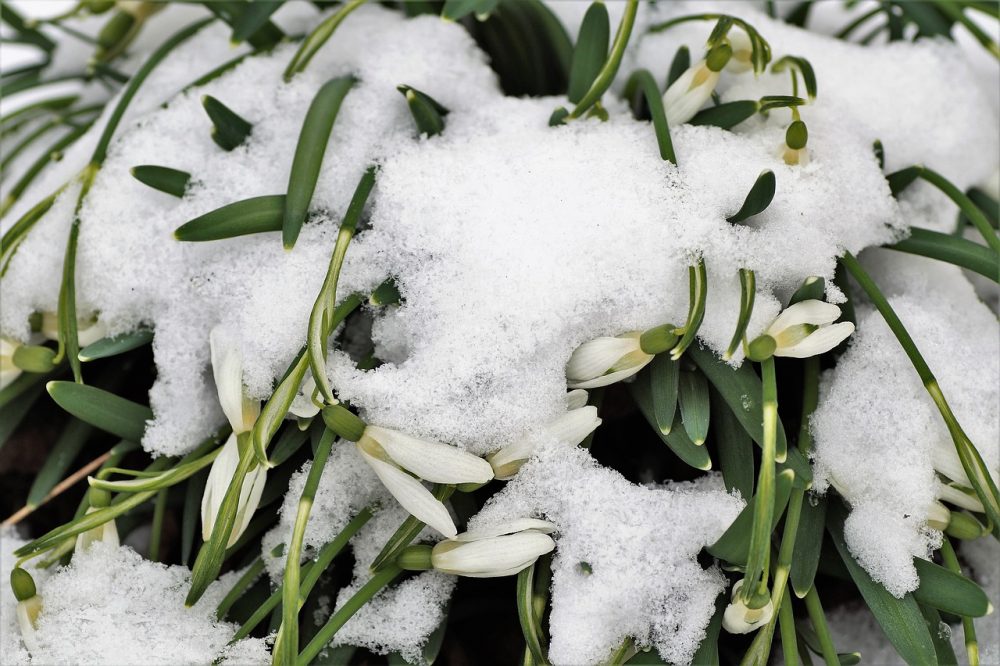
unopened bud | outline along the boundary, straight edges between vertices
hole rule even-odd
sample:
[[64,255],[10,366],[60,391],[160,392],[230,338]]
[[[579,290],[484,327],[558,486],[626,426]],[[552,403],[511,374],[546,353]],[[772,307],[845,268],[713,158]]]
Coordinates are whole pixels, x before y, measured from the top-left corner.
[[416,571],[422,571],[432,569],[431,557],[432,553],[432,547],[428,545],[412,545],[403,550],[398,557],[396,561],[397,566],[405,570]]
[[640,348],[644,353],[653,355],[665,352],[673,348],[676,344],[679,338],[675,332],[675,327],[671,324],[665,324],[647,330],[642,333],[640,337]]
[[20,345],[14,352],[12,358],[14,365],[24,371],[34,373],[46,373],[51,371],[55,366],[54,360],[56,356],[56,351],[46,346],[24,345]]
[[721,43],[712,48],[706,57],[706,64],[708,68],[714,72],[720,72],[727,64],[732,56],[732,49],[729,44]]
[[800,150],[806,146],[808,139],[808,130],[806,124],[800,120],[795,120],[789,126],[786,131],[785,143],[790,148],[794,150]]
[[326,425],[341,438],[354,442],[359,441],[364,434],[366,423],[346,408],[339,404],[323,407],[322,416]]
[[10,578],[10,583],[16,599],[19,601],[25,601],[35,596],[37,592],[33,578],[27,571],[20,567],[16,567],[11,571]]
[[748,345],[747,357],[756,362],[760,362],[768,359],[772,357],[778,345],[772,336],[764,334],[758,337]]

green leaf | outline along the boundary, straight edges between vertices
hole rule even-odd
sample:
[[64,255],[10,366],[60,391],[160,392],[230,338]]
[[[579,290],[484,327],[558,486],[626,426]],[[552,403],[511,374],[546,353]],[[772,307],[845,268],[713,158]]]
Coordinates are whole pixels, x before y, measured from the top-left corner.
[[765,170],[758,177],[748,193],[739,211],[726,219],[731,223],[739,223],[766,210],[773,199],[775,193],[776,181],[774,174],[771,170]]
[[656,424],[663,435],[670,433],[675,418],[678,396],[680,372],[678,362],[671,360],[668,354],[657,354],[650,363],[651,400]]
[[794,556],[791,561],[790,578],[792,589],[798,598],[804,598],[813,585],[822,548],[826,517],[826,507],[827,499],[807,496],[802,506],[798,528],[795,539]]
[[920,175],[923,168],[919,166],[912,166],[900,170],[886,176],[892,196],[896,197],[911,185]]
[[711,410],[711,427],[714,433],[713,438],[716,443],[719,459],[719,464],[727,491],[738,490],[744,499],[752,497],[754,482],[754,462],[752,441],[718,391],[712,390],[710,394]]
[[[25,390],[5,401],[0,408],[0,448],[4,445],[16,430],[43,391],[44,383],[40,381],[33,385],[28,384]],[[17,379],[26,378],[35,378],[29,375],[23,375]]]
[[[757,500],[755,495],[721,537],[713,544],[705,548],[711,555],[732,565],[742,566],[746,564],[753,526],[754,506]],[[794,471],[784,469],[775,476],[775,490],[774,511],[772,521],[772,531],[777,525],[787,505],[793,484]]]
[[305,38],[284,72],[283,77],[286,82],[290,81],[293,76],[306,68],[313,57],[332,36],[343,21],[356,9],[364,4],[367,0],[348,0],[333,14],[326,19]]
[[656,86],[655,81],[648,70],[641,69],[634,71],[627,81],[624,94],[626,99],[634,99],[638,92],[642,93],[649,109],[658,146],[660,155],[663,160],[676,164],[676,159],[667,118],[666,118],[661,96]]
[[91,426],[78,419],[71,419],[48,454],[42,467],[36,476],[29,491],[25,504],[30,507],[38,507],[53,488],[62,480],[73,461],[77,456],[93,430]]
[[825,279],[820,277],[810,276],[804,280],[802,285],[795,291],[789,300],[788,305],[790,306],[805,300],[822,300],[825,293]]
[[536,617],[533,606],[534,578],[536,563],[532,564],[519,572],[517,578],[516,604],[518,612],[519,621],[526,644],[533,658],[535,664],[547,664],[546,654],[542,645],[540,623],[540,618]]
[[333,79],[324,84],[313,98],[302,125],[289,177],[282,227],[282,240],[285,248],[290,249],[294,246],[306,216],[316,186],[332,128],[344,98],[356,81],[351,75]]
[[996,282],[1000,282],[1000,256],[989,248],[959,236],[955,236],[917,227],[910,227],[910,237],[885,247],[902,252],[927,257],[955,265],[976,272]]
[[761,97],[758,103],[758,110],[762,113],[781,108],[790,108],[805,105],[807,100],[795,96],[775,95]]
[[141,165],[132,168],[130,172],[132,176],[144,184],[152,188],[179,198],[183,196],[191,177],[190,173],[167,167],[151,165]]
[[629,386],[632,396],[644,417],[663,442],[682,460],[687,464],[697,469],[706,470],[711,469],[712,463],[706,447],[696,445],[692,442],[679,424],[679,420],[675,420],[669,434],[663,434],[657,424],[653,409],[649,370],[645,368]]
[[679,381],[679,403],[681,417],[686,433],[696,445],[702,445],[707,437],[709,426],[710,405],[709,396],[709,385],[704,375],[697,371],[681,371]]
[[876,139],[873,143],[872,149],[878,163],[880,170],[883,170],[885,166],[885,157],[884,146],[880,140]]
[[45,385],[50,395],[57,404],[70,414],[100,429],[115,435],[122,439],[137,443],[141,441],[147,421],[153,419],[153,414],[149,407],[135,403],[98,388],[67,381],[52,381]]
[[688,122],[692,125],[713,125],[727,130],[732,128],[756,114],[759,109],[759,103],[753,100],[740,100],[721,104],[707,108],[699,112]]
[[881,585],[872,580],[868,574],[855,560],[844,541],[843,526],[845,511],[842,505],[831,505],[828,509],[827,529],[841,558],[862,595],[866,604],[873,614],[889,640],[902,658],[910,665],[934,665],[938,663],[932,638],[915,599],[909,592],[899,600],[893,596]]
[[445,0],[441,15],[444,19],[456,21],[470,14],[474,13],[478,19],[483,20],[492,13],[500,2],[500,0]]
[[[995,229],[1000,225],[1000,202],[979,188],[973,187],[966,192],[966,195],[975,206],[985,214],[991,226]],[[962,215],[963,223],[972,223],[964,213]]]
[[575,104],[579,102],[593,83],[607,57],[610,38],[610,25],[608,11],[603,2],[593,2],[587,10],[580,27],[579,34],[573,53],[569,76],[568,99]]
[[404,95],[409,110],[420,134],[425,134],[430,137],[440,134],[445,128],[444,117],[448,113],[448,109],[426,94],[407,85],[399,85],[396,89]]
[[[725,591],[716,597],[715,610],[706,630],[705,635],[691,662],[691,666],[718,666],[720,662],[718,651],[718,643],[724,612],[728,604],[729,598]],[[631,661],[627,663],[644,663]],[[658,663],[666,663],[661,661]]]
[[[238,44],[256,35],[261,31],[269,31],[278,30],[279,36],[281,31],[269,20],[271,15],[281,7],[283,3],[279,0],[255,0],[247,2],[240,16],[232,24],[233,30],[231,41]],[[280,35],[274,42],[280,41]]]
[[179,241],[198,242],[226,239],[243,235],[261,233],[281,230],[285,206],[285,195],[265,195],[231,203],[191,220],[175,230],[174,237]]
[[231,151],[243,143],[252,131],[253,125],[240,116],[214,97],[207,95],[202,97],[202,105],[213,124],[212,139],[217,145],[227,151]]
[[951,644],[952,628],[942,621],[941,617],[937,610],[931,607],[918,603],[921,613],[924,617],[930,635],[933,642],[939,664],[959,664]]
[[985,593],[980,586],[964,576],[953,572],[939,565],[921,558],[915,558],[914,562],[920,582],[919,586],[913,595],[917,602],[954,615],[973,617],[982,617],[991,611],[992,607]]
[[809,61],[801,57],[789,55],[781,58],[772,67],[772,72],[781,72],[787,69],[797,70],[801,76],[806,89],[808,98],[812,101],[817,95],[817,83],[815,73]]
[[669,88],[691,65],[690,51],[686,45],[682,45],[677,51],[671,62],[666,82],[666,88]]
[[111,357],[133,350],[151,343],[153,339],[153,331],[149,329],[137,329],[137,330],[111,337],[103,338],[92,343],[81,350],[78,355],[80,360],[84,362]]

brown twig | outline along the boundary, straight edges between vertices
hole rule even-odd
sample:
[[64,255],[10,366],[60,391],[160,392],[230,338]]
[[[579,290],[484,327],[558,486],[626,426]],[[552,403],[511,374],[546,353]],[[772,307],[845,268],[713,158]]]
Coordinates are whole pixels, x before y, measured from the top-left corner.
[[3,521],[0,527],[6,527],[15,525],[40,507],[72,486],[98,468],[110,458],[112,452],[108,451],[88,463],[56,485],[37,505],[26,505]]

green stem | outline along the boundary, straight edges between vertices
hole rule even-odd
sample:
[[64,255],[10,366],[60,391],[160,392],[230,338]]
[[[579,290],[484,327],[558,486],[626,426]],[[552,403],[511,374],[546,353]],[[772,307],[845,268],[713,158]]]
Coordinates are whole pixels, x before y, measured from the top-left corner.
[[343,5],[332,15],[325,20],[303,40],[302,44],[291,60],[284,73],[283,77],[286,82],[290,81],[294,75],[302,71],[306,68],[313,57],[333,34],[337,28],[349,14],[366,2],[366,0],[351,0]]
[[745,601],[749,601],[754,594],[759,591],[766,580],[770,547],[770,536],[774,511],[774,492],[776,468],[777,394],[774,359],[770,358],[761,362],[763,394],[762,408],[763,414],[763,435],[761,464],[757,484],[757,492],[753,516],[753,524],[748,555],[745,582],[741,592]]
[[236,582],[219,604],[216,610],[216,616],[219,620],[223,620],[226,614],[233,605],[244,593],[249,587],[261,574],[264,570],[265,566],[262,558],[258,556]]
[[542,645],[540,625],[534,609],[534,577],[537,561],[518,573],[516,594],[518,614],[521,627],[527,646],[531,653],[534,663],[540,665],[547,663],[545,652]]
[[633,28],[638,8],[638,0],[628,0],[625,10],[610,50],[608,58],[586,93],[569,115],[570,119],[578,118],[600,100],[603,94],[610,86],[618,70]]
[[798,652],[797,637],[795,628],[793,611],[790,596],[786,594],[782,596],[781,604],[777,612],[780,630],[782,650],[785,664],[792,666],[802,663]]
[[934,185],[950,198],[961,210],[982,235],[991,249],[1000,255],[1000,239],[983,213],[969,197],[943,176],[937,172],[924,166],[918,166],[918,175],[926,181]]
[[820,644],[821,652],[827,666],[839,666],[840,661],[832,639],[819,596],[814,586],[809,590],[804,599],[807,610],[813,629]]
[[682,337],[671,351],[671,359],[675,361],[679,359],[687,349],[694,341],[704,318],[707,299],[707,269],[703,258],[699,258],[696,265],[689,267],[689,309],[687,321],[682,329],[677,329],[674,333],[680,333]]
[[[967,616],[961,617],[963,627],[964,641],[968,657],[969,666],[979,666],[979,653],[977,637],[972,617]],[[941,552],[942,560],[946,568],[955,573],[962,575],[961,567],[956,554],[950,541],[947,537],[944,537],[940,551]]]
[[641,91],[646,100],[651,116],[661,158],[666,161],[676,165],[677,161],[663,104],[661,95],[654,79],[649,71],[645,69],[640,69],[632,73],[626,84],[624,94],[625,99],[631,102],[637,91]]
[[155,500],[151,528],[151,532],[149,552],[149,560],[156,562],[160,561],[163,524],[165,514],[167,495],[167,490],[164,488],[158,492]]
[[339,609],[334,613],[308,644],[295,662],[296,666],[308,666],[312,661],[331,641],[342,626],[365,604],[400,575],[404,571],[397,566],[393,565],[376,573]]
[[818,355],[803,359],[802,416],[797,441],[797,445],[801,453],[807,457],[811,450],[812,446],[811,432],[809,426],[809,418],[818,405],[818,396],[820,361]]
[[866,293],[876,307],[904,350],[947,425],[963,468],[993,525],[994,535],[1000,535],[1000,493],[979,452],[964,431],[952,411],[932,372],[911,337],[882,292],[851,252],[846,252],[840,261]]
[[741,298],[740,311],[736,328],[728,348],[724,355],[722,360],[728,360],[734,355],[741,342],[745,342],[745,334],[753,311],[756,290],[755,283],[755,274],[753,270],[740,268],[739,273],[741,288]]
[[282,623],[274,651],[274,663],[294,664],[299,647],[298,626],[298,613],[304,600],[299,594],[300,580],[300,563],[305,531],[318,485],[336,437],[332,430],[325,429],[318,445],[300,497],[285,565],[282,601]]

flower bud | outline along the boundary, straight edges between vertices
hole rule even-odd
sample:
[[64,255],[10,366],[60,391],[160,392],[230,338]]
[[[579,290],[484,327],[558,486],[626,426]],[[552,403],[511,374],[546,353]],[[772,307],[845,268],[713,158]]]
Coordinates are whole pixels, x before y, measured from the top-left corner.
[[773,616],[774,611],[772,602],[769,595],[763,591],[755,592],[751,599],[746,601],[738,594],[745,581],[740,579],[733,587],[730,603],[725,610],[723,617],[723,628],[728,632],[734,634],[744,634],[752,632],[768,623]]

